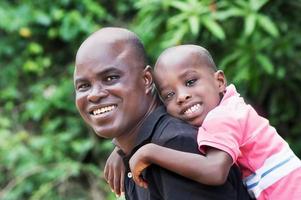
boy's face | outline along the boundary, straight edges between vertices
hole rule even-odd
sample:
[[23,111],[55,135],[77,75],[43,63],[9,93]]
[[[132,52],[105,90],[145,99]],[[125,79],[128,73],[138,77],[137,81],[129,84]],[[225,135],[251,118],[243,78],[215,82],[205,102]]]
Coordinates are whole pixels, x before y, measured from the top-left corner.
[[92,41],[92,44],[88,44],[78,51],[76,62],[76,67],[74,75],[74,80],[76,95],[76,106],[84,120],[90,125],[99,136],[107,138],[118,138],[126,133],[130,133],[133,128],[137,126],[145,114],[148,106],[144,105],[146,94],[143,79],[143,66],[138,66],[135,55],[131,49],[124,47],[120,44],[113,45],[111,44],[94,45]]
[[155,77],[156,85],[159,91],[160,96],[166,107],[168,113],[177,118],[179,118],[195,126],[201,126],[208,112],[218,105],[221,99],[220,94],[225,91],[226,81],[223,72],[221,71],[214,72],[211,68],[208,67],[206,62],[201,62],[200,56],[194,53],[188,53],[180,55],[176,55],[171,53],[158,61],[155,68]]

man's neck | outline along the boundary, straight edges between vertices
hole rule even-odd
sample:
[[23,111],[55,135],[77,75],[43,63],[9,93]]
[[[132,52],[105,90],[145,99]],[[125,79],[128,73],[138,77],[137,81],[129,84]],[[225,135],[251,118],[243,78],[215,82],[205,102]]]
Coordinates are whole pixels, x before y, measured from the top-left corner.
[[150,114],[158,107],[160,103],[159,102],[156,98],[153,98],[149,107],[149,108],[143,117],[136,126],[131,129],[128,133],[126,133],[119,137],[113,139],[113,143],[121,149],[125,154],[129,154],[134,147],[140,129],[142,125]]

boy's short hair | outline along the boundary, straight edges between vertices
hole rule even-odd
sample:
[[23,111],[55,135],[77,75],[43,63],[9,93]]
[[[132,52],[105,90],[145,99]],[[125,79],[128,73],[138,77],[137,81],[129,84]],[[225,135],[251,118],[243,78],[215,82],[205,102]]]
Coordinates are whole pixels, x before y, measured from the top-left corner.
[[173,51],[177,49],[181,49],[183,52],[185,49],[185,48],[189,49],[191,53],[192,52],[198,55],[200,59],[199,61],[203,62],[205,61],[206,66],[207,66],[215,72],[218,70],[214,61],[211,55],[208,50],[201,46],[190,44],[184,44],[186,45],[181,45],[175,46],[168,48],[162,52],[158,59],[157,58],[157,62],[155,66],[156,67],[160,58],[166,54],[170,53],[170,51]]

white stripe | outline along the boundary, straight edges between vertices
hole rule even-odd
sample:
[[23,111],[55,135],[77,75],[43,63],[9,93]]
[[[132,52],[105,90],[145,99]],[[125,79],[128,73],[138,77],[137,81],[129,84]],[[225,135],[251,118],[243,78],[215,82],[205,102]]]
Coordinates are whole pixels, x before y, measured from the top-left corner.
[[251,175],[245,178],[244,181],[246,181],[248,185],[250,185],[256,183],[261,179],[261,175],[272,168],[279,163],[287,159],[292,155],[294,155],[294,154],[287,145],[279,152],[271,156],[265,160],[264,164]]
[[250,195],[257,198],[263,190],[267,188],[297,168],[301,167],[301,163],[298,157],[297,158],[293,152],[292,152],[288,146],[286,146],[282,151],[272,156],[265,161],[264,165],[253,174],[245,178],[244,181],[246,182]]

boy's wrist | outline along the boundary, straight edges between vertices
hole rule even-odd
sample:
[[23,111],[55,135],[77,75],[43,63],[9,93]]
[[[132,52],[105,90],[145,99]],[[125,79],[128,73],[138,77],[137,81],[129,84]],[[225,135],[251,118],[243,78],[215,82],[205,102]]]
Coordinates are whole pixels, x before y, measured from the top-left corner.
[[144,157],[145,161],[152,163],[153,163],[155,158],[153,157],[156,156],[157,152],[157,145],[152,143],[150,143],[145,145],[144,153]]

